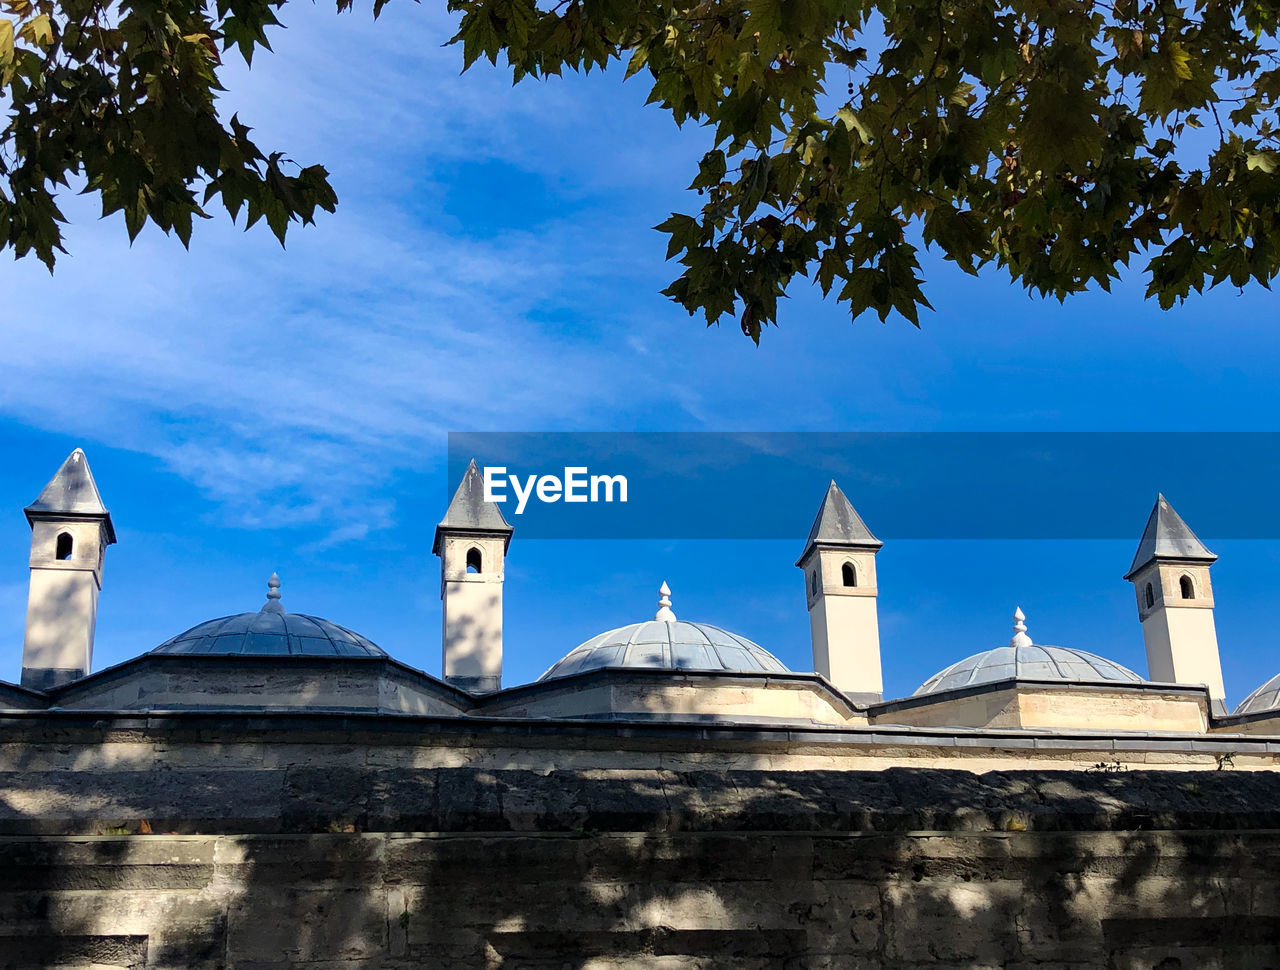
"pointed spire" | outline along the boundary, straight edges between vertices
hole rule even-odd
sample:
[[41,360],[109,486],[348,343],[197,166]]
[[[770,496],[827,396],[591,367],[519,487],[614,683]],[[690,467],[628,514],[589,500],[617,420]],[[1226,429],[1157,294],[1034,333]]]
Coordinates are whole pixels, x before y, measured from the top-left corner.
[[513,529],[505,519],[498,505],[484,500],[484,480],[476,462],[472,459],[450,503],[443,519],[437,526],[432,551],[439,555],[442,533],[448,532],[468,534],[499,534],[504,536],[508,546]]
[[281,583],[277,573],[273,572],[268,581],[267,601],[259,611],[263,613],[284,613],[285,611],[280,601],[281,597],[280,589]]
[[1129,579],[1141,569],[1154,561],[1163,560],[1210,563],[1216,561],[1217,556],[1209,551],[1168,502],[1163,495],[1159,493],[1129,571],[1124,578]]
[[878,550],[883,545],[870,531],[836,483],[832,479],[814,522],[800,560],[804,560],[812,548],[818,545]]
[[667,583],[663,581],[659,589],[660,597],[658,604],[659,608],[655,615],[654,620],[657,621],[676,622],[677,618],[671,608],[670,590]]
[[1025,623],[1025,615],[1020,608],[1016,606],[1014,616],[1014,626],[1013,624],[1014,635],[1010,641],[1010,647],[1028,647],[1033,645],[1033,642],[1027,633],[1027,627]]
[[104,520],[108,545],[116,541],[109,513],[103,503],[89,468],[83,449],[76,448],[68,457],[55,475],[46,485],[36,500],[24,510],[29,523],[39,518],[58,517],[87,518],[100,518]]

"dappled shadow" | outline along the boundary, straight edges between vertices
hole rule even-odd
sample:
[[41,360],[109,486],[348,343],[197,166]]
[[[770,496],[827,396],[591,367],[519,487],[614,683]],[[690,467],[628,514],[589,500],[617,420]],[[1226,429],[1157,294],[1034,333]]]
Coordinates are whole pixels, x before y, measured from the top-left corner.
[[21,686],[31,690],[47,690],[83,677],[89,668],[91,660],[92,633],[96,615],[96,589],[90,573],[77,569],[42,568],[32,570],[25,629]]
[[480,764],[473,737],[410,738],[365,719],[331,719],[329,726],[266,731],[252,719],[191,718],[167,727],[49,720],[10,733],[0,777],[0,967],[510,967],[567,970],[608,967],[1104,967],[1116,970],[1280,967],[1280,774],[1269,772],[970,772],[915,768],[868,771],[662,770],[615,752],[616,768],[554,768],[575,753],[563,745],[545,751],[546,771]]

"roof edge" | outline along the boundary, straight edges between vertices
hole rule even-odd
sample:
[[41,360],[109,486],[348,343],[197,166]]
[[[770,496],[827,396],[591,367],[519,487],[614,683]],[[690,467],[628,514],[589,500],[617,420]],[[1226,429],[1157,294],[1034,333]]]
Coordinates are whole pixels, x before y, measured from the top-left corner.
[[485,708],[504,699],[545,692],[563,687],[580,687],[588,680],[608,680],[620,677],[670,681],[673,677],[699,681],[713,680],[721,682],[743,681],[760,682],[773,681],[798,688],[817,688],[830,694],[837,704],[852,713],[864,713],[868,707],[852,701],[823,676],[814,672],[796,672],[738,671],[707,669],[606,666],[504,688],[499,692],[483,695],[476,707],[482,715]]
[[873,717],[899,710],[905,710],[1023,686],[1065,691],[1078,690],[1135,690],[1154,693],[1175,693],[1192,694],[1210,699],[1206,685],[1143,681],[1089,681],[1014,677],[963,685],[927,694],[915,694],[870,705],[867,712]]
[[49,690],[44,694],[55,706],[60,698],[73,694],[81,687],[90,687],[126,676],[134,669],[152,665],[182,665],[185,670],[195,665],[248,664],[275,664],[287,670],[302,664],[310,663],[325,666],[344,666],[364,664],[382,664],[419,679],[429,686],[462,701],[462,706],[469,708],[474,705],[475,696],[445,681],[386,654],[378,656],[274,655],[248,654],[156,654],[147,652]]

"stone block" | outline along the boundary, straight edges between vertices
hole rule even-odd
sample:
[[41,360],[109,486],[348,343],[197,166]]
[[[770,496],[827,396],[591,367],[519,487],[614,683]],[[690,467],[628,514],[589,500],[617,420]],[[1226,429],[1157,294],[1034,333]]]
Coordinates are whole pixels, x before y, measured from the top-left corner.
[[235,896],[228,906],[227,957],[234,966],[248,960],[264,963],[285,962],[294,966],[308,961],[367,960],[387,950],[386,896],[384,890],[376,887],[364,887],[357,889],[299,890],[279,887],[262,888],[252,887]]
[[25,772],[0,774],[0,831],[15,834],[67,834],[90,833],[122,825],[137,829],[139,820],[147,820],[155,831],[199,827],[206,831],[217,828],[256,831],[277,826],[280,813],[279,783],[270,774],[255,770],[195,771],[176,770],[118,771]]
[[1015,882],[967,883],[923,878],[919,880],[895,880],[884,886],[885,928],[884,956],[887,960],[943,966],[1003,965],[1018,954],[1018,915],[1021,903],[1021,885]]
[[119,935],[78,934],[54,937],[44,936],[0,935],[0,966],[19,968],[38,967],[55,970],[90,967],[114,970],[143,970],[147,966],[147,937]]
[[224,837],[217,839],[214,859],[219,882],[229,887],[245,886],[286,885],[295,888],[321,888],[380,884],[385,860],[385,840],[379,836],[344,834],[257,836],[240,838]]
[[159,839],[154,841],[123,836],[70,839],[0,839],[0,893],[65,890],[199,889],[208,885],[213,877],[213,843],[205,839]]

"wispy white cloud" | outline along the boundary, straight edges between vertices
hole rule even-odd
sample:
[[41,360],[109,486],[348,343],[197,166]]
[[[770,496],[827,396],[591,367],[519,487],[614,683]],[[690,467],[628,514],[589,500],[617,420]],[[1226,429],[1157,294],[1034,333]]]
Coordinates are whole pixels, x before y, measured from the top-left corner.
[[490,246],[421,229],[397,242],[358,224],[359,213],[338,228],[317,231],[283,255],[265,242],[220,230],[188,256],[161,239],[147,239],[123,254],[110,238],[110,226],[79,234],[76,253],[49,281],[22,264],[11,272],[26,276],[10,298],[15,312],[1,327],[7,351],[0,369],[0,409],[29,424],[59,431],[71,429],[108,443],[153,454],[254,524],[269,501],[276,521],[340,515],[352,492],[409,462],[455,427],[502,427],[519,415],[536,415],[539,422],[564,422],[610,395],[587,346],[556,339],[527,321],[537,303],[554,295],[559,279],[555,255],[572,242],[556,229],[535,245],[529,238],[505,238]]
[[[626,273],[626,258],[598,238],[609,211],[549,213],[538,226],[475,232],[445,211],[451,196],[434,183],[434,168],[487,157],[545,172],[554,194],[555,159],[569,159],[578,186],[590,183],[591,162],[565,152],[561,135],[601,116],[596,105],[558,84],[511,87],[499,72],[482,68],[458,77],[459,51],[439,47],[453,30],[445,14],[403,3],[373,24],[365,13],[339,17],[327,6],[289,5],[289,26],[250,71],[231,69],[224,107],[255,126],[263,147],[286,147],[302,162],[325,160],[344,200],[339,214],[292,235],[288,252],[281,252],[263,226],[245,235],[221,217],[200,226],[191,252],[149,230],[129,249],[117,218],[98,223],[89,200],[70,200],[70,249],[51,279],[32,261],[0,267],[10,299],[0,331],[6,350],[0,365],[0,412],[36,426],[154,455],[224,505],[233,521],[248,525],[325,520],[330,530],[323,543],[353,539],[388,523],[394,510],[369,499],[379,479],[441,451],[446,430],[574,426],[607,408],[619,392],[622,342],[589,327],[576,334],[539,321],[567,299]],[[484,185],[468,187],[470,210],[485,212]],[[616,183],[623,175],[605,172],[595,178]]]
[[[396,512],[378,493],[382,480],[441,459],[446,430],[793,425],[803,409],[784,397],[760,409],[764,357],[729,334],[697,341],[702,325],[675,310],[656,320],[657,291],[671,277],[658,237],[647,230],[679,197],[705,132],[676,130],[662,112],[640,108],[645,89],[596,75],[511,87],[507,75],[482,65],[459,77],[460,52],[439,46],[453,32],[449,16],[431,7],[393,3],[376,25],[364,13],[339,17],[326,4],[287,6],[288,27],[250,71],[230,71],[225,107],[256,127],[261,146],[286,148],[301,162],[325,161],[343,200],[338,213],[293,233],[284,253],[261,225],[246,235],[221,216],[200,225],[190,253],[149,229],[129,248],[119,218],[99,222],[91,199],[68,200],[70,252],[51,279],[34,261],[0,265],[8,302],[0,327],[0,413],[36,427],[146,453],[198,486],[242,525],[324,523],[323,544],[353,539],[390,524]],[[499,189],[538,196],[527,220],[502,211],[511,202]],[[512,170],[526,177],[491,186]]]

